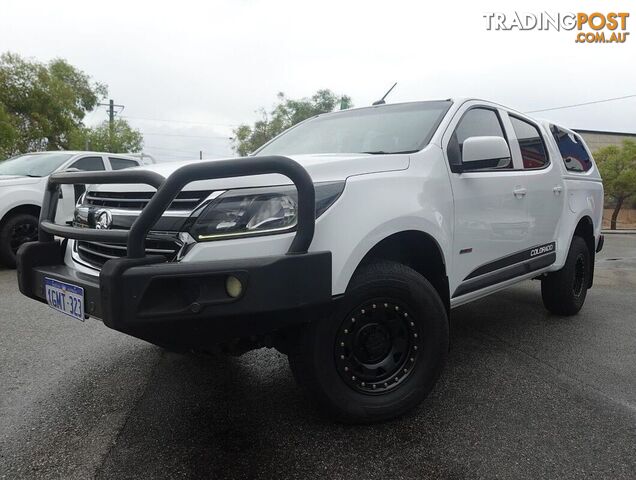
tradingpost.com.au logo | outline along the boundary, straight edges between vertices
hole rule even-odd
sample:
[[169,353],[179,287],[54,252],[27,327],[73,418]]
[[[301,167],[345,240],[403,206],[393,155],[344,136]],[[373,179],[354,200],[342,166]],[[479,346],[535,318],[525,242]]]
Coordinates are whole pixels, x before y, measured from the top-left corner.
[[630,15],[626,12],[618,12],[602,13],[598,12],[588,13],[557,13],[541,12],[537,14],[531,13],[514,12],[510,14],[494,12],[483,15],[486,22],[486,28],[489,32],[493,30],[504,31],[516,30],[523,31],[559,31],[575,32],[574,42],[579,43],[625,43],[629,34],[627,30],[627,21]]

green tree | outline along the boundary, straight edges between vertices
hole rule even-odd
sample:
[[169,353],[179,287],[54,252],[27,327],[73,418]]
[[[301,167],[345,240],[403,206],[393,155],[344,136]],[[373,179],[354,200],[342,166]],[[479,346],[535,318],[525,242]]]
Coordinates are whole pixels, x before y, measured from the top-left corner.
[[14,120],[7,112],[3,104],[0,102],[0,160],[4,159],[10,156],[14,153],[14,147],[18,138],[18,129],[14,124]]
[[25,152],[39,150],[53,150],[67,148],[71,133],[84,126],[82,122],[87,112],[94,109],[99,101],[107,95],[106,85],[92,81],[88,75],[74,67],[62,59],[56,59],[46,64],[36,61],[24,59],[17,54],[5,53],[0,56],[0,132],[3,136],[0,146],[5,156]]
[[263,117],[251,126],[243,124],[233,130],[233,148],[239,155],[244,156],[254,151],[271,139],[292,126],[306,119],[319,114],[333,111],[337,108],[342,109],[352,108],[353,104],[350,97],[346,95],[338,95],[328,89],[318,90],[311,98],[289,99],[281,91],[277,96],[277,103],[269,113],[264,109],[259,110]]
[[102,151],[115,153],[138,152],[142,150],[144,141],[143,136],[140,131],[131,127],[125,119],[115,119],[113,126],[112,135],[109,123],[107,120],[95,127],[89,128],[83,127],[72,132],[69,138],[69,149],[78,150],[86,149],[96,151]]
[[636,142],[629,140],[624,140],[621,147],[613,146],[603,147],[595,152],[594,157],[599,167],[603,180],[604,189],[607,196],[611,197],[615,204],[611,219],[611,229],[615,231],[618,215],[625,201],[636,195]]

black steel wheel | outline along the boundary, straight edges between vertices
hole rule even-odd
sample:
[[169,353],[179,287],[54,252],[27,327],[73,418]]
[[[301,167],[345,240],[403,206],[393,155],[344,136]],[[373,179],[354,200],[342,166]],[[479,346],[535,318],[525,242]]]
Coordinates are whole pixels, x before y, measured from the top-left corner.
[[541,280],[541,289],[544,306],[551,312],[558,315],[568,316],[577,314],[584,304],[589,286],[591,282],[591,255],[585,240],[576,235],[572,240],[565,264],[561,270],[549,274]]
[[36,216],[29,214],[17,214],[3,220],[0,230],[0,262],[11,268],[15,267],[17,251],[22,244],[28,242],[37,240],[38,234],[38,220]]
[[381,262],[362,268],[353,278],[350,286],[330,317],[307,325],[300,334],[298,342],[289,352],[290,366],[297,381],[317,404],[338,420],[349,423],[370,423],[394,418],[414,408],[424,399],[433,387],[444,365],[448,348],[448,320],[446,310],[436,290],[423,276],[406,266],[391,262]]
[[378,298],[361,305],[350,312],[342,322],[337,334],[334,352],[336,367],[343,380],[354,390],[367,394],[380,394],[396,387],[408,377],[414,366],[423,345],[421,327],[415,323],[413,315],[405,305],[386,298]]
[[28,222],[30,223],[22,223],[14,226],[10,234],[10,248],[14,255],[16,254],[19,247],[24,243],[36,240],[38,235],[38,228],[37,223]]
[[572,287],[572,294],[576,297],[580,297],[584,288],[586,288],[587,274],[587,260],[584,254],[582,252],[577,255],[575,262],[574,271],[574,281]]

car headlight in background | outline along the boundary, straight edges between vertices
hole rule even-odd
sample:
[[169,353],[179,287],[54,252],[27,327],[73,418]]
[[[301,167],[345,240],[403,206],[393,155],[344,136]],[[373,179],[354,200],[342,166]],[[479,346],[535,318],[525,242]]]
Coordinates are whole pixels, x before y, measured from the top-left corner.
[[78,198],[78,199],[76,202],[76,207],[83,205],[87,193],[86,189]]
[[[295,186],[281,186],[279,187],[249,188],[232,190],[225,192],[210,203],[194,212],[188,223],[189,232],[196,241],[207,241],[248,236],[290,232],[296,228],[298,202]],[[345,182],[327,182],[315,184],[316,200],[316,219],[332,205],[343,191]]]

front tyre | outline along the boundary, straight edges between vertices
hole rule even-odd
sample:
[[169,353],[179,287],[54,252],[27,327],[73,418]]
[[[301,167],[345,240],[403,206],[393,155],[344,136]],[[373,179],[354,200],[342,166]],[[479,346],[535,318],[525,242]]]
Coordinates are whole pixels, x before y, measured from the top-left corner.
[[590,283],[591,269],[591,256],[586,241],[581,237],[574,235],[564,267],[559,271],[548,274],[541,282],[541,289],[544,306],[552,313],[565,316],[571,316],[577,314],[583,306]]
[[18,213],[4,220],[0,229],[0,263],[10,268],[15,268],[16,264],[16,256],[18,248],[24,243],[37,240],[38,232],[38,217],[27,213]]
[[448,350],[448,320],[446,310],[437,292],[425,278],[410,268],[393,262],[383,262],[370,265],[355,275],[343,299],[331,317],[307,325],[301,333],[298,344],[289,354],[290,365],[297,381],[319,405],[328,411],[338,420],[349,423],[370,423],[394,418],[416,407],[431,391],[444,365]]

